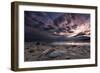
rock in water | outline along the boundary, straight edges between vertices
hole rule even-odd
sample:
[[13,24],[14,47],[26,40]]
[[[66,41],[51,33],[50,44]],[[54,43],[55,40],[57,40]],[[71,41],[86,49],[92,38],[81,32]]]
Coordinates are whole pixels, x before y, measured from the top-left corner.
[[59,56],[63,56],[66,52],[65,51],[61,51],[57,50],[59,51],[54,51],[46,55],[50,58],[54,58]]

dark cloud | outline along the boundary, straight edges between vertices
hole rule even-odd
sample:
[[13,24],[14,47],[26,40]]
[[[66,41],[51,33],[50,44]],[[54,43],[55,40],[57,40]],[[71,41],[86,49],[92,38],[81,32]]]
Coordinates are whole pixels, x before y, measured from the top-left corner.
[[[49,12],[45,12],[29,11],[25,11],[24,14],[24,18],[25,22],[24,20],[25,30],[24,28],[25,34],[24,33],[25,37],[25,41],[57,41],[55,40],[60,41],[68,40],[67,38],[63,36],[55,35],[52,33],[57,32],[66,32],[64,31],[68,32],[74,28],[75,28],[80,25],[80,24],[84,22],[84,23],[89,22],[90,16],[89,14],[85,14],[69,13],[61,13]],[[72,27],[71,23],[75,23]],[[65,22],[67,23],[65,23],[63,27],[63,24]]]

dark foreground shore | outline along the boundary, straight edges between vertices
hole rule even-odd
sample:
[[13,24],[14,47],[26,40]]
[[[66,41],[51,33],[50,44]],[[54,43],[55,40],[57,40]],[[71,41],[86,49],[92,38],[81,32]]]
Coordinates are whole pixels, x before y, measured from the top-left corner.
[[85,59],[90,58],[90,45],[89,44],[87,45],[72,45],[74,44],[70,45],[51,45],[47,43],[43,43],[33,42],[25,42],[24,57],[24,61],[37,61],[52,60],[64,60],[79,59]]

